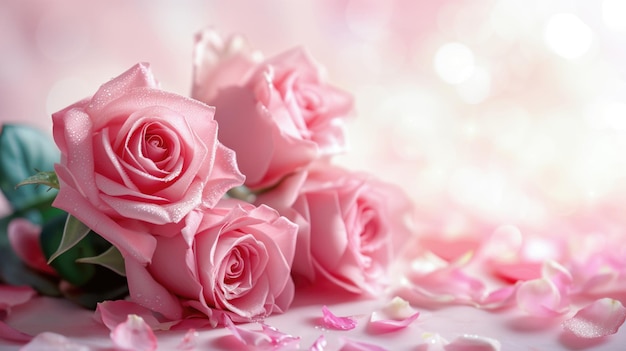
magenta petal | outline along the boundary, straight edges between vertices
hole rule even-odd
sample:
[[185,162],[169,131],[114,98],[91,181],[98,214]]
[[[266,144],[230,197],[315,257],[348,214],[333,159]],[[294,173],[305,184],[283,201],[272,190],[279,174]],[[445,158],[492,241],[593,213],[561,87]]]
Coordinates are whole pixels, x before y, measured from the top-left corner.
[[501,348],[501,344],[498,340],[486,337],[475,335],[463,335],[458,337],[454,340],[446,345],[445,344],[444,350],[447,351],[499,351]]
[[327,342],[325,337],[323,336],[325,335],[320,335],[314,342],[309,349],[309,351],[324,351],[325,347],[327,346]]
[[62,335],[50,332],[44,332],[39,334],[19,350],[22,351],[57,351],[61,350],[68,351],[89,351],[93,349],[85,345],[76,344],[69,339]]
[[418,318],[421,313],[417,312],[406,318],[402,319],[383,319],[377,312],[372,312],[369,322],[369,326],[371,331],[380,333],[396,331],[405,328]]
[[326,306],[322,307],[323,318],[322,320],[325,327],[341,330],[351,330],[355,328],[357,323],[355,320],[349,317],[339,317],[333,314]]
[[340,351],[386,351],[388,350],[377,345],[345,339],[343,345],[340,349]]
[[575,335],[582,338],[597,338],[615,334],[626,319],[626,309],[620,301],[608,298],[605,298],[597,300],[578,311],[573,317],[563,322],[563,327],[571,332]]
[[130,314],[124,323],[119,324],[111,333],[111,338],[116,347],[126,350],[143,351],[153,351],[157,349],[157,340],[152,330],[140,316]]

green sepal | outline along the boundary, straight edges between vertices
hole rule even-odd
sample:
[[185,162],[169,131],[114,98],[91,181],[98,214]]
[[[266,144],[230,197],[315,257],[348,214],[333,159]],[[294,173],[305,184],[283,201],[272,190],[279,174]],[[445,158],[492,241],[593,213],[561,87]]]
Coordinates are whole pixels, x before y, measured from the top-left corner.
[[71,215],[68,215],[63,229],[63,233],[58,248],[50,256],[48,260],[49,264],[62,254],[69,250],[76,245],[87,236],[91,229]]
[[53,189],[59,189],[59,182],[56,173],[53,171],[44,172],[46,171],[38,171],[36,174],[26,178],[16,185],[18,188],[22,186],[31,184],[38,185],[44,185],[48,187],[48,190]]
[[[90,257],[97,254],[93,248],[91,236],[97,235],[92,232],[88,232],[89,235],[84,235],[81,240],[69,246],[69,248],[64,248],[62,253],[58,254],[59,249],[64,236],[64,228],[67,221],[67,215],[59,216],[45,224],[42,231],[40,239],[42,249],[51,266],[53,267],[60,277],[75,286],[81,286],[87,283],[92,278],[95,273],[95,266],[90,264],[76,262],[77,258]],[[55,255],[53,260],[50,259]]]
[[30,177],[37,170],[52,170],[54,166],[60,159],[60,153],[50,135],[38,129],[29,126],[13,124],[5,124],[0,131],[0,189],[14,211],[23,210],[43,200],[53,198],[57,192],[44,187],[22,187],[16,188],[17,184]]
[[86,257],[78,259],[77,262],[83,263],[96,264],[107,268],[120,275],[121,276],[125,276],[125,268],[124,259],[121,253],[115,246],[111,246],[111,247],[101,254],[93,257]]

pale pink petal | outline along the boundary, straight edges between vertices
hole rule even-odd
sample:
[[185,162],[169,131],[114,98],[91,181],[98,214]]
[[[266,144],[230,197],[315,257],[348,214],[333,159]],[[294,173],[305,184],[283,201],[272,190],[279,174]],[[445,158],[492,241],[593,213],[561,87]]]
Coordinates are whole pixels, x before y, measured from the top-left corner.
[[519,285],[516,294],[516,300],[519,308],[529,314],[538,317],[554,317],[562,314],[567,311],[567,306],[564,302],[562,293],[554,283],[547,279],[542,278],[524,282]]
[[27,302],[36,295],[36,291],[32,288],[28,286],[16,286],[4,285],[0,284],[0,311],[6,310],[13,306],[19,305]]
[[197,346],[198,332],[194,329],[189,329],[177,347],[177,350],[186,351],[188,351],[195,350]]
[[48,274],[55,275],[54,269],[48,265],[39,240],[42,228],[38,225],[34,224],[28,220],[23,218],[17,218],[9,222],[7,229],[7,235],[12,249],[22,262],[31,268]]
[[325,327],[341,330],[350,330],[355,328],[357,323],[355,320],[349,317],[339,317],[335,315],[329,310],[327,306],[323,306],[322,309],[323,316],[322,320]]
[[157,349],[157,339],[149,325],[140,317],[136,315],[129,315],[126,322],[119,324],[111,333],[111,338],[116,347],[126,350],[141,351],[153,351]]
[[119,300],[114,301],[105,301],[98,304],[94,315],[94,319],[102,321],[105,326],[110,330],[114,330],[119,324],[123,323],[127,320],[129,315],[135,315],[141,318],[154,330],[167,330],[170,324],[171,323],[162,323],[156,318],[151,310],[131,301]]
[[620,301],[608,298],[605,298],[597,300],[578,311],[573,317],[563,322],[563,327],[571,332],[575,335],[582,338],[597,338],[615,334],[626,319],[626,309]]
[[298,341],[300,338],[283,333],[272,327],[262,323],[262,330],[251,330],[239,327],[234,324],[230,318],[224,316],[223,321],[224,324],[239,341],[245,345],[249,346],[268,347],[280,348],[291,344]]
[[386,351],[386,349],[377,345],[372,344],[363,342],[358,342],[353,340],[343,339],[343,344],[339,351]]
[[19,350],[22,351],[88,351],[93,350],[90,346],[82,345],[73,342],[69,339],[62,335],[50,332],[44,332],[39,334]]
[[418,318],[420,314],[419,312],[416,312],[412,315],[406,318],[402,319],[387,319],[383,318],[380,314],[376,312],[372,312],[369,322],[369,327],[372,332],[384,333],[385,332],[390,332],[398,330],[405,328]]
[[499,351],[501,348],[501,344],[498,340],[486,337],[475,335],[467,335],[467,334],[458,337],[451,342],[444,346],[444,351]]
[[327,345],[327,343],[326,339],[324,335],[320,335],[314,342],[309,349],[309,351],[324,351]]
[[15,329],[9,325],[4,322],[0,319],[0,339],[19,342],[27,342],[34,338],[33,337],[20,331]]

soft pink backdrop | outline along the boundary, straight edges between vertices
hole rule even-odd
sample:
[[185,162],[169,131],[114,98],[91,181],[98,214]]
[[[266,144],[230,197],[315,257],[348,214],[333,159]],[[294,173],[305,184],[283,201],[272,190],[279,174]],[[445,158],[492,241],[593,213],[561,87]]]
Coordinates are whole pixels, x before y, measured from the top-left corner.
[[626,14],[619,0],[589,1],[500,0],[458,1],[401,0],[387,1],[332,0],[314,1],[159,1],[3,0],[0,9],[0,122],[31,123],[49,131],[51,113],[92,93],[102,83],[140,61],[150,62],[164,89],[188,95],[191,84],[191,57],[194,32],[211,25],[226,35],[239,32],[247,37],[252,44],[269,56],[296,45],[305,46],[328,70],[330,81],[356,95],[358,117],[349,125],[352,150],[339,160],[348,167],[368,170],[382,178],[403,185],[418,205],[426,220],[471,215],[502,223],[541,225],[544,221],[608,207],[618,210],[624,193],[626,113],[625,51],[626,27],[620,21]]

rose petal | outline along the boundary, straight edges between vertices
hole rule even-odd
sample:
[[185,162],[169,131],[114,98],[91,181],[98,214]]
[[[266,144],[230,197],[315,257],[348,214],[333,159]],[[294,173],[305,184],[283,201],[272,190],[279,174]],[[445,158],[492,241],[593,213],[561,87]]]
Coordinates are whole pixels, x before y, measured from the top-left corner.
[[1,320],[0,321],[0,339],[19,342],[27,342],[32,340],[33,338],[32,336],[15,329]]
[[357,323],[355,320],[349,317],[339,317],[333,314],[326,306],[322,307],[323,318],[322,320],[325,327],[341,330],[350,330],[355,328]]
[[93,350],[92,348],[85,345],[76,344],[69,339],[62,335],[50,332],[44,332],[39,334],[19,350],[22,351],[57,351],[61,350],[66,351],[86,351]]
[[314,342],[309,349],[309,351],[323,351],[327,345],[327,343],[326,339],[324,335],[320,335]]
[[467,334],[458,337],[454,340],[448,344],[444,346],[444,351],[499,351],[501,348],[501,344],[498,340],[486,337],[475,335],[471,335]]
[[0,312],[8,309],[11,307],[25,303],[35,296],[36,292],[33,288],[26,286],[18,286],[0,285]]
[[56,274],[53,268],[48,265],[39,240],[42,228],[23,218],[16,218],[10,222],[7,228],[7,233],[9,241],[13,250],[23,263],[33,269],[52,275]]
[[380,313],[372,312],[369,322],[370,331],[383,333],[386,332],[390,332],[405,328],[418,318],[420,314],[419,312],[416,312],[412,315],[406,318],[398,320],[396,319],[385,319],[381,318]]
[[152,330],[142,318],[136,315],[131,314],[124,323],[117,325],[110,335],[113,342],[116,346],[124,350],[143,351],[153,351],[157,349],[157,340]]
[[133,302],[122,300],[117,300],[115,301],[105,301],[98,304],[94,316],[96,320],[102,321],[107,328],[112,331],[120,324],[125,322],[129,315],[135,315],[141,318],[154,330],[168,330],[171,323],[162,323],[156,318],[151,310]]
[[298,341],[300,338],[283,333],[273,327],[262,323],[262,330],[251,330],[239,327],[234,324],[231,319],[224,315],[223,322],[224,324],[239,341],[248,346],[256,346],[267,347],[271,346],[275,348],[278,347],[278,348],[286,346]]
[[571,318],[563,322],[563,327],[571,332],[575,335],[582,338],[597,338],[615,334],[626,319],[626,309],[620,301],[609,298],[605,298],[597,300],[581,309]]
[[359,342],[347,339],[343,339],[343,344],[339,351],[385,351],[388,350],[377,345],[372,344],[363,342]]
[[198,333],[195,329],[189,329],[177,347],[177,350],[186,351],[188,351],[195,350],[197,346],[197,339],[199,334]]

